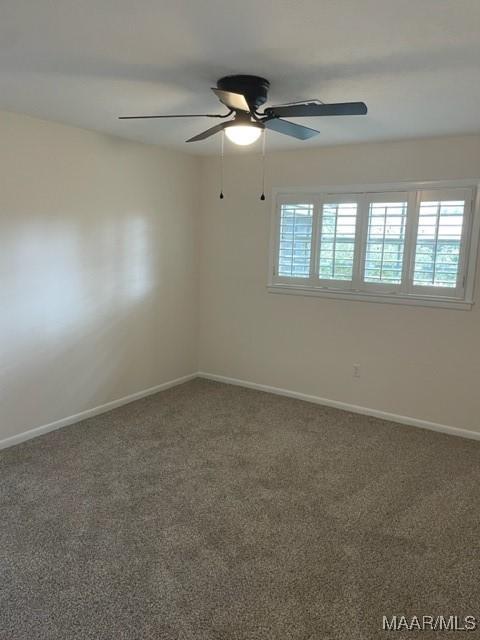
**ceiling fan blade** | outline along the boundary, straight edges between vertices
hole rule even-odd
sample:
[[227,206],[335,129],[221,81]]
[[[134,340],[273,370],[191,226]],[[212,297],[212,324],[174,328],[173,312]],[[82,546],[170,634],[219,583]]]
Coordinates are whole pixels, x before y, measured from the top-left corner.
[[265,127],[268,129],[273,130],[279,133],[293,137],[301,140],[305,140],[319,134],[320,131],[277,118],[272,118],[274,119],[264,121]]
[[[175,114],[173,115],[152,115],[130,116],[119,116],[118,119],[124,119],[128,120],[133,119],[148,119],[171,118],[182,118],[201,117],[222,118],[227,116],[219,114]],[[229,113],[225,115],[230,115]]]
[[361,115],[367,114],[367,107],[365,103],[361,102],[352,102],[350,103],[339,103],[327,104],[309,103],[286,106],[270,107],[265,110],[266,115],[272,115],[280,117],[301,117],[332,116]]
[[243,111],[250,112],[250,107],[244,95],[237,93],[226,91],[216,88],[212,88],[212,90],[223,104],[229,108],[235,110],[239,110]]
[[197,135],[187,140],[186,142],[193,142],[203,140],[221,131],[226,127],[228,123],[224,122],[217,125],[208,129]]

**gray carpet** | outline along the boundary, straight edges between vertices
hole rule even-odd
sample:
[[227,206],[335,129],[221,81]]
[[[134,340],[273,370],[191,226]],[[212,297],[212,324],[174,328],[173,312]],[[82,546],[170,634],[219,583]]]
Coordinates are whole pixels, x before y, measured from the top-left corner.
[[[418,635],[381,632],[382,616],[398,614],[480,615],[480,443],[464,440],[268,394],[201,380],[195,381],[0,452],[0,639],[5,640],[248,640],[357,640]],[[421,638],[449,636],[425,632]]]

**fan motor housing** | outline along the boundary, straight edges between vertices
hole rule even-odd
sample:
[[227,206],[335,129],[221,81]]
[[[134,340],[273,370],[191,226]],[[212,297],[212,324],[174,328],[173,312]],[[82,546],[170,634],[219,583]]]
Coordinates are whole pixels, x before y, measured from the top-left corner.
[[256,110],[266,102],[270,85],[269,81],[261,77],[249,75],[231,75],[220,78],[217,82],[217,88],[224,91],[228,91],[244,95],[251,109]]

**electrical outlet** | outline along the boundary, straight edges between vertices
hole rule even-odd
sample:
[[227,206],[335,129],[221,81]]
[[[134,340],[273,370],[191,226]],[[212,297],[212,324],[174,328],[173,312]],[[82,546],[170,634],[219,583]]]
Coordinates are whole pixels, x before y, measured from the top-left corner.
[[361,364],[354,364],[353,367],[353,377],[355,377],[359,378],[361,374],[360,365]]

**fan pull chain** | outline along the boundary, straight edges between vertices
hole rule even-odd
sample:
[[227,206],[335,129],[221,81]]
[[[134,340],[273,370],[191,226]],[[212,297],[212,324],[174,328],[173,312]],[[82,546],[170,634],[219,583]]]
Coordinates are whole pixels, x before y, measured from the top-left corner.
[[221,135],[221,165],[220,186],[220,193],[219,197],[220,199],[224,199],[223,187],[224,179],[224,140],[225,134],[224,130],[222,130]]
[[264,127],[263,131],[262,144],[262,192],[260,198],[261,201],[265,201],[265,166],[266,144],[266,130]]

